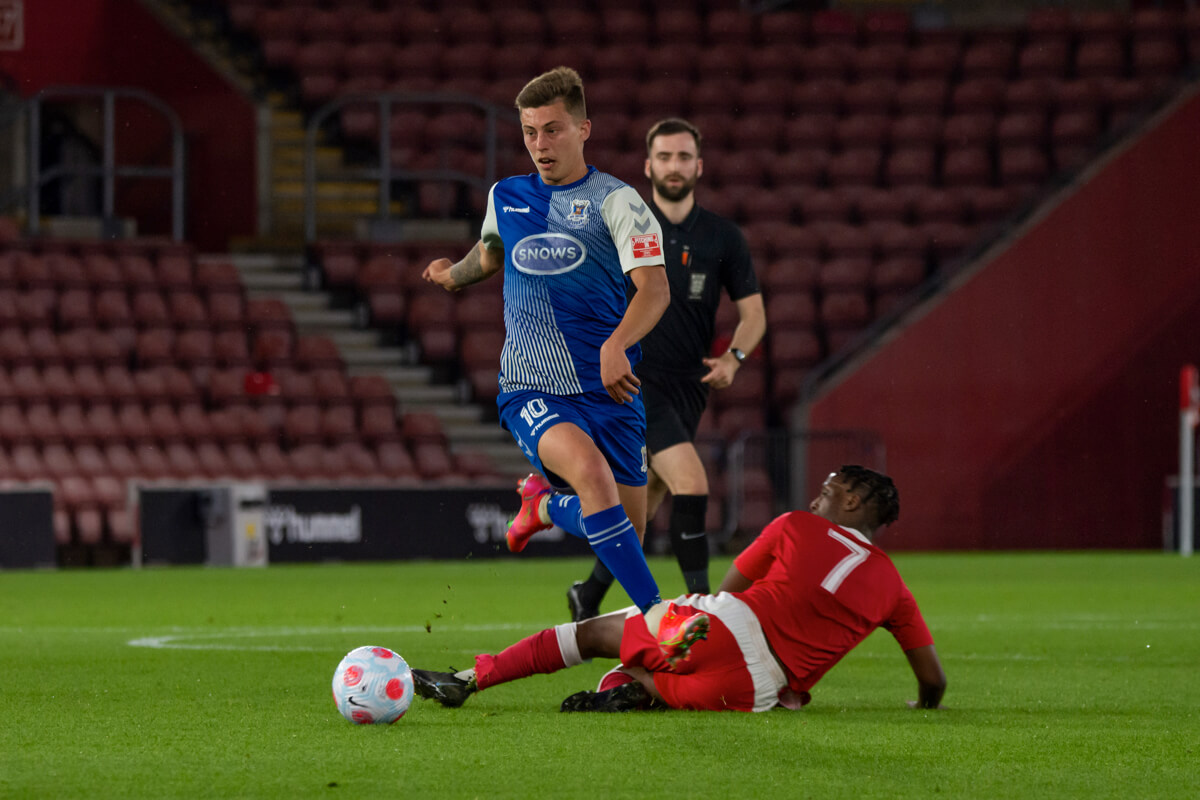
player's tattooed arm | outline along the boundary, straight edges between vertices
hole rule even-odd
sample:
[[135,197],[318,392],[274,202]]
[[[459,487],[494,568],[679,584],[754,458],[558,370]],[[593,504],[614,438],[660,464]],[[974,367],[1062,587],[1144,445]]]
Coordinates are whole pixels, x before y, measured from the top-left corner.
[[430,263],[424,271],[423,276],[426,280],[437,284],[449,291],[457,291],[469,285],[480,282],[499,271],[503,266],[504,260],[503,249],[490,248],[481,242],[460,261],[452,264],[448,259],[438,259]]

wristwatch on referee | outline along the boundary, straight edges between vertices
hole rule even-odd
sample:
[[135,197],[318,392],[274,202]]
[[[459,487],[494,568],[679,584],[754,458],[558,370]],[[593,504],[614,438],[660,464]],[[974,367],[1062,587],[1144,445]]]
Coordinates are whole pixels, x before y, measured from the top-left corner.
[[737,348],[731,348],[727,351],[732,354],[739,364],[744,362],[747,358],[747,354],[743,351]]

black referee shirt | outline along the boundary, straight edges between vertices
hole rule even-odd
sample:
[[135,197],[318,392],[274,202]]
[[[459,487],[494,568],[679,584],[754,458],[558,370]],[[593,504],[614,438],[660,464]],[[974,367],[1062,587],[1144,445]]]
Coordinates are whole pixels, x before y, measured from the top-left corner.
[[665,263],[672,300],[658,323],[641,341],[644,367],[685,377],[700,378],[707,372],[701,360],[709,356],[715,331],[715,319],[723,290],[735,301],[760,292],[746,239],[736,224],[696,205],[682,223],[677,225],[666,219],[652,200],[650,205],[662,228],[665,244]]

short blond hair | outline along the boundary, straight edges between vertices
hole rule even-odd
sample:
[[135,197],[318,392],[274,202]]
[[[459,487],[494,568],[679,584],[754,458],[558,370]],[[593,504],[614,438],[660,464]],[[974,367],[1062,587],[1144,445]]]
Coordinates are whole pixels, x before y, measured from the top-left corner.
[[574,69],[564,66],[559,66],[530,80],[516,97],[515,105],[518,110],[544,107],[561,99],[568,113],[576,120],[586,119],[586,105],[582,78]]

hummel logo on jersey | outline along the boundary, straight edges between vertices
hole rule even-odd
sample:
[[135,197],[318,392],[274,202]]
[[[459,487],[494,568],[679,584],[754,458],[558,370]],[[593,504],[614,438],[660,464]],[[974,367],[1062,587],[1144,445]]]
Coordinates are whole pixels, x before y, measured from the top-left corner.
[[507,213],[511,212],[514,213],[530,213],[531,210],[529,206],[524,207],[520,207],[504,206],[502,210]]
[[629,202],[629,209],[639,218],[634,221],[633,226],[638,233],[643,233],[651,226],[651,220],[649,216],[649,211],[645,204],[641,202],[637,203]]

